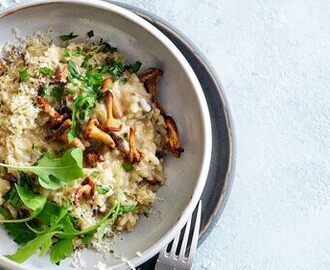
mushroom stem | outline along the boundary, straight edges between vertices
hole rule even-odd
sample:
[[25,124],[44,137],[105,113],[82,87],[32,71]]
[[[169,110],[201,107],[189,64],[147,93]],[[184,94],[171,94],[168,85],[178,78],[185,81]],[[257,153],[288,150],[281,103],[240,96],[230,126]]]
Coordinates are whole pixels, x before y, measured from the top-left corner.
[[[123,117],[123,113],[122,106],[116,95],[113,92],[112,95],[112,113],[114,118],[119,119]],[[108,78],[107,78],[103,80],[102,87],[102,92],[104,97],[106,97],[108,94],[108,90],[113,87],[113,83],[112,79]]]
[[44,111],[46,113],[50,116],[51,120],[50,119],[52,128],[53,127],[57,126],[70,116],[66,113],[62,115],[55,110],[50,104],[41,97],[39,96],[37,96],[37,102],[39,106],[40,110]]
[[99,128],[98,127],[99,123],[97,119],[90,119],[87,125],[85,132],[85,138],[89,140],[92,139],[99,141],[100,141],[106,145],[111,149],[112,149],[115,147],[115,143],[109,134],[108,134]]
[[85,151],[85,147],[81,140],[78,138],[74,138],[70,143],[68,138],[69,130],[72,124],[72,122],[69,118],[62,123],[62,124],[57,130],[55,134],[55,139],[59,141],[61,141],[65,143],[71,147],[75,147],[80,148]]
[[158,77],[163,75],[163,71],[160,69],[155,68],[151,68],[146,72],[142,74],[139,75],[139,79],[144,85],[147,91],[150,95],[151,96],[151,100],[155,103],[157,107],[161,112],[163,114],[165,114],[163,109],[160,104],[158,100],[157,91],[157,79]]
[[130,148],[127,157],[130,162],[140,162],[142,159],[143,158],[142,153],[139,152],[136,147],[135,136],[135,132],[136,132],[135,128],[131,127],[130,126],[129,141],[129,146]]
[[107,92],[105,97],[106,101],[107,119],[106,123],[104,124],[102,128],[107,131],[110,132],[116,132],[121,130],[122,126],[121,124],[117,124],[113,116],[113,95],[111,92]]
[[176,124],[172,117],[168,116],[165,116],[165,121],[167,129],[168,135],[168,136],[166,139],[166,146],[169,151],[176,157],[179,158],[182,152],[184,152],[184,150],[180,145],[180,140],[179,135]]

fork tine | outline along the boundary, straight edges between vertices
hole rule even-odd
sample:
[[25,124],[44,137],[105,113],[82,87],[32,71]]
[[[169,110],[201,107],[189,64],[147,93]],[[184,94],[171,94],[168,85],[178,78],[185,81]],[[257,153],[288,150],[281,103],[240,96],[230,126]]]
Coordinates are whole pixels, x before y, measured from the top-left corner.
[[191,216],[187,223],[185,228],[184,235],[181,245],[179,256],[179,259],[182,260],[184,259],[187,248],[187,245],[189,237],[191,224],[192,218],[192,216]]
[[171,249],[170,254],[169,256],[173,258],[176,257],[176,252],[180,238],[180,233],[178,233],[178,234],[175,238],[172,245]]
[[201,217],[202,201],[200,201],[198,205],[198,209],[196,218],[194,226],[194,230],[193,234],[192,241],[189,252],[188,260],[192,260],[195,253],[197,249],[198,240],[199,236],[200,229]]

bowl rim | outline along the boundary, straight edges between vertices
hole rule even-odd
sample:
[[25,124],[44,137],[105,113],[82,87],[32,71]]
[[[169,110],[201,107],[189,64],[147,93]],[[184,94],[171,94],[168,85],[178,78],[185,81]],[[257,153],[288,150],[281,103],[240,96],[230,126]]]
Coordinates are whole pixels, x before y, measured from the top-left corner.
[[[197,101],[201,111],[204,146],[201,168],[193,194],[188,204],[173,227],[167,232],[156,242],[152,246],[141,252],[142,256],[137,256],[127,259],[131,265],[138,266],[155,255],[174,238],[178,231],[180,231],[194,210],[201,196],[207,177],[211,156],[212,141],[211,124],[209,112],[206,100],[199,81],[195,73],[188,62],[183,55],[170,39],[166,37],[163,33],[150,23],[131,11],[115,4],[99,0],[37,0],[32,2],[27,2],[12,6],[0,12],[0,19],[26,9],[42,5],[57,4],[73,4],[92,7],[114,13],[136,24],[153,36],[175,57],[190,81],[197,96]],[[28,269],[21,265],[8,259],[0,253],[0,265],[4,267],[16,269]],[[114,269],[123,269],[129,265],[123,262],[113,266]]]

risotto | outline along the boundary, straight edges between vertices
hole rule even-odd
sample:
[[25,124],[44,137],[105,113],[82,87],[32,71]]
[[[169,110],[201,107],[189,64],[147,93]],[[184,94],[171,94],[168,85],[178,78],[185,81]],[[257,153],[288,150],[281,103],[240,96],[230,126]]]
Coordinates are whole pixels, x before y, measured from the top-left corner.
[[173,119],[165,113],[157,98],[157,81],[163,74],[162,70],[153,67],[140,73],[141,65],[139,61],[128,65],[118,50],[105,41],[95,39],[93,31],[89,31],[85,40],[81,41],[74,33],[60,36],[59,46],[39,34],[27,39],[23,45],[10,47],[0,60],[0,166],[0,222],[17,243],[22,245],[16,253],[7,257],[17,262],[23,262],[37,251],[42,255],[49,251],[52,263],[57,263],[71,255],[73,250],[85,246],[92,247],[100,251],[110,251],[110,246],[101,244],[109,241],[119,232],[125,230],[133,230],[140,215],[149,213],[157,188],[164,183],[163,160],[168,151],[179,158],[182,150],[176,125]]

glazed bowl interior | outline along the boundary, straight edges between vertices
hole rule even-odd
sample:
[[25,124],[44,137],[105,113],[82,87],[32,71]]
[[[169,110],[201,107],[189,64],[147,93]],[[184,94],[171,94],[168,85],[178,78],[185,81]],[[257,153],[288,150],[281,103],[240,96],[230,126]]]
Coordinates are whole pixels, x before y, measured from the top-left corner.
[[[211,143],[210,126],[208,111],[205,100],[196,77],[183,57],[167,38],[146,22],[132,13],[116,6],[102,2],[94,1],[59,1],[55,2],[35,2],[31,4],[25,4],[6,12],[0,16],[0,43],[8,41],[17,42],[13,35],[13,27],[18,28],[20,37],[32,34],[36,31],[47,31],[51,26],[51,34],[56,41],[59,35],[73,32],[78,34],[84,39],[88,30],[94,30],[95,35],[117,47],[130,63],[138,60],[143,63],[143,68],[152,67],[158,67],[164,70],[164,76],[161,80],[159,87],[160,100],[166,112],[174,117],[178,125],[185,151],[180,159],[168,156],[165,163],[166,184],[157,191],[157,199],[154,204],[153,212],[148,218],[141,216],[133,232],[121,234],[111,248],[118,254],[128,259],[135,265],[141,263],[155,254],[166,244],[183,225],[196,204],[203,189],[209,164]],[[47,256],[40,258],[35,255],[26,262],[20,265],[13,263],[1,255],[14,253],[17,246],[4,230],[0,227],[0,265],[15,269],[59,269],[57,265],[51,265]],[[84,250],[81,257],[86,269],[93,269],[97,262],[101,261],[116,269],[128,268],[126,264],[110,255],[105,256],[90,250]],[[73,258],[61,262],[61,269],[72,269],[71,265]],[[142,256],[136,256],[137,250]]]

